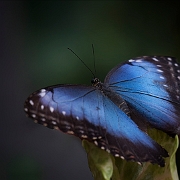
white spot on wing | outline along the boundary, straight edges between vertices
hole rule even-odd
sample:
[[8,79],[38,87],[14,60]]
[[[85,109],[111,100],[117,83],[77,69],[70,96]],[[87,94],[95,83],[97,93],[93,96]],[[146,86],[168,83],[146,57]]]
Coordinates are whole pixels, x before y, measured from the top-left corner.
[[56,125],[57,124],[56,121],[52,121],[52,124]]
[[41,105],[41,110],[45,109],[44,108],[44,105]]
[[138,60],[135,61],[137,62],[142,62],[142,60],[140,59]]
[[76,119],[79,120],[79,118],[80,117],[76,116]]
[[66,112],[64,111],[61,112],[63,113],[61,114],[66,115]]
[[125,158],[122,156],[119,157],[124,160]]
[[29,102],[33,107],[34,103],[31,99]]
[[54,108],[52,107],[50,107],[50,111],[53,112],[54,110]]
[[25,109],[23,110],[27,112],[29,110],[27,108],[23,108]]
[[158,69],[156,70],[159,72],[164,72],[162,70]]
[[155,61],[160,61],[156,58],[151,58]]
[[118,157],[119,157],[119,154],[116,154],[113,156]]
[[67,131],[68,134],[74,134],[74,132],[72,131]]
[[172,61],[172,58],[168,57],[167,59],[170,61]]
[[42,121],[46,121],[46,119],[45,118],[41,118]]
[[46,128],[48,124],[46,123],[43,124]]
[[110,150],[108,149],[105,150],[109,153],[110,153]]
[[79,133],[84,134],[84,131],[83,130],[79,130]]
[[101,146],[101,149],[104,150],[106,148],[103,146]]
[[130,59],[129,62],[134,62],[136,60]]
[[47,92],[42,91],[38,94],[42,97],[44,97],[46,93]]
[[98,145],[98,142],[96,141],[93,142],[95,143],[93,144]]
[[161,79],[166,79],[162,76],[160,76]]
[[34,118],[37,116],[34,114],[30,115]]
[[87,135],[81,135],[82,138],[87,138]]
[[177,63],[173,64],[177,67],[178,67],[178,64]]

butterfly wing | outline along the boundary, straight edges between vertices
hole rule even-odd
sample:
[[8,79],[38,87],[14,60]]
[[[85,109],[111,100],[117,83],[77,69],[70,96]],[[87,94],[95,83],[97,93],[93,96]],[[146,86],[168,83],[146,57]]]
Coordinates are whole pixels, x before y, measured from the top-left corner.
[[56,86],[48,87],[35,92],[25,101],[24,109],[27,114],[37,122],[51,128],[59,129],[63,132],[75,135],[82,139],[86,139],[91,142],[99,146],[100,148],[112,153],[115,156],[127,159],[128,160],[133,160],[141,163],[149,161],[164,166],[164,159],[161,157],[166,157],[168,156],[167,152],[147,135],[139,129],[135,123],[108,98],[100,91],[94,87],[73,85],[60,85]]
[[[132,59],[127,62],[117,66],[111,70],[108,74],[105,79],[105,84],[113,91],[118,94],[127,102],[129,106],[137,112],[137,118],[140,114],[144,118],[155,128],[162,130],[167,133],[172,134],[179,134],[180,132],[180,93],[180,70],[179,65],[174,58],[170,57],[150,56],[137,57],[139,58]],[[137,119],[134,120],[137,121]]]

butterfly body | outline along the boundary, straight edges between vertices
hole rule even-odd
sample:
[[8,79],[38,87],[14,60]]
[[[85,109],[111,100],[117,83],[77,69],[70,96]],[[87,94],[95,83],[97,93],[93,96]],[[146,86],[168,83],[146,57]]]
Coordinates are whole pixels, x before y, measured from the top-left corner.
[[[143,119],[153,127],[164,131],[169,134],[178,134],[180,130],[180,121],[178,118],[180,108],[179,101],[179,70],[174,59],[170,57],[147,57],[143,56],[129,61],[117,66],[109,72],[102,84],[96,77],[92,82],[93,86],[75,85],[60,85],[52,86],[39,90],[34,93],[26,100],[24,108],[26,113],[37,122],[51,128],[58,129],[66,133],[75,135],[82,139],[86,139],[117,157],[142,163],[147,161],[164,166],[164,161],[163,157],[167,157],[168,153],[162,147],[149,137],[146,133],[141,130],[138,123],[139,119]],[[167,69],[168,75],[163,74]],[[168,68],[172,68],[169,73]],[[170,78],[171,82],[167,82]]]

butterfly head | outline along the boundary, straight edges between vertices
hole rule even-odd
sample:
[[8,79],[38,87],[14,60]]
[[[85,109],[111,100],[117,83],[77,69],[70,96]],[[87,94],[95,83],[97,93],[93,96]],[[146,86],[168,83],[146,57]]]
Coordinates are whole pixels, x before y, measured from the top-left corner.
[[91,81],[92,85],[93,86],[99,88],[97,89],[101,89],[102,85],[101,81],[97,78],[93,78]]

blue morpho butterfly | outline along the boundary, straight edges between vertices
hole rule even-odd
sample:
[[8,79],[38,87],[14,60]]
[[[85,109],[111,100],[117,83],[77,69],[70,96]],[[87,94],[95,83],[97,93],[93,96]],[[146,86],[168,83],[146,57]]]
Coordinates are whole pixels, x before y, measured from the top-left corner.
[[148,162],[159,164],[161,167],[165,165],[163,157],[168,157],[168,152],[147,135],[141,128],[144,124],[163,131],[172,136],[180,133],[180,68],[174,57],[162,56],[142,56],[127,61],[113,68],[107,75],[103,83],[96,78],[92,79],[92,86],[78,85],[57,85],[44,88],[37,91],[29,96],[24,105],[24,109],[28,116],[32,118],[37,122],[47,127],[57,129],[69,134],[73,134],[81,139],[85,139],[93,143],[117,157],[121,157],[123,159],[135,161],[140,163],[150,161]]

